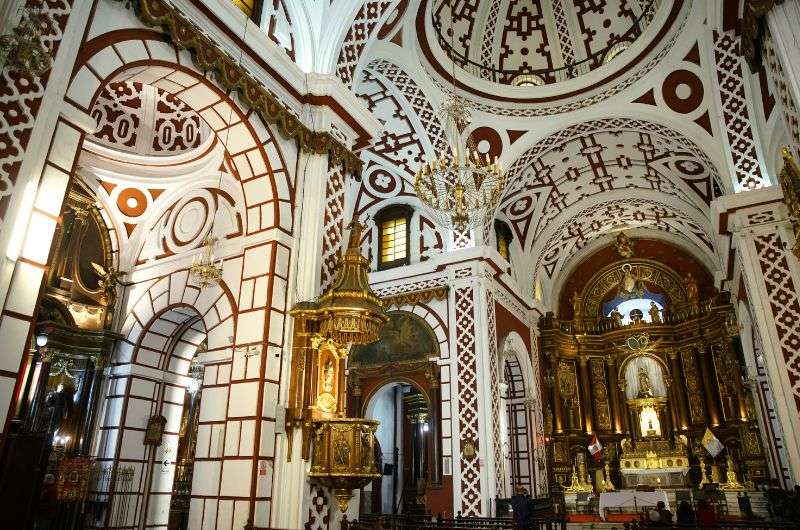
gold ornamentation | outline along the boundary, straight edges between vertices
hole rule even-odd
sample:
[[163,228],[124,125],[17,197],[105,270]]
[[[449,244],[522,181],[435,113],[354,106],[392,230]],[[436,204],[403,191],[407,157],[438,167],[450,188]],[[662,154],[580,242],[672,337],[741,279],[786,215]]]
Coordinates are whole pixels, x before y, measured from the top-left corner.
[[425,207],[436,220],[438,225],[461,231],[482,226],[492,221],[506,184],[506,174],[495,157],[493,162],[488,155],[480,155],[471,138],[464,133],[471,120],[469,104],[465,99],[453,94],[442,106],[440,110],[449,143],[447,153],[437,153],[436,158],[423,164],[416,174],[414,182],[415,193]]
[[0,64],[4,65],[5,69],[12,70],[26,76],[39,77],[51,68],[53,59],[51,50],[43,39],[43,29],[49,27],[51,23],[47,15],[39,7],[25,10],[19,23],[10,34],[0,36]]
[[593,358],[590,363],[591,367],[592,385],[594,400],[596,419],[599,428],[609,430],[613,427],[611,425],[610,408],[608,398],[604,363],[603,359]]
[[793,254],[800,259],[800,226],[800,171],[794,161],[791,151],[788,147],[783,147],[782,152],[784,163],[783,167],[779,175],[779,180],[783,193],[783,200],[789,210],[789,214],[793,224],[796,241],[792,249]]
[[194,61],[200,71],[215,71],[218,82],[225,88],[232,91],[237,90],[245,103],[259,113],[264,120],[277,126],[281,133],[296,140],[304,151],[321,154],[328,153],[332,164],[341,164],[345,172],[359,172],[364,165],[359,156],[348,149],[329,133],[312,131],[307,127],[242,66],[238,64],[214,42],[203,34],[197,27],[164,0],[139,0],[136,12],[144,23],[150,26],[163,26],[174,44],[179,48],[193,51]]
[[735,491],[742,491],[746,488],[738,481],[731,456],[728,449],[726,459],[726,482],[720,485],[720,490]]
[[434,300],[446,300],[449,290],[449,286],[443,286],[412,292],[399,294],[383,298],[385,307],[391,307],[393,306],[400,307],[408,305],[427,304]]
[[374,433],[379,423],[378,421],[358,418],[340,418],[334,419],[313,421],[314,437],[314,449],[309,478],[330,489],[337,501],[342,512],[346,511],[353,489],[361,488],[375,478],[380,476],[373,457],[374,449]]
[[[636,290],[637,283],[644,282],[656,285],[664,291],[672,303],[676,304],[686,300],[686,295],[683,284],[684,280],[670,268],[656,261],[644,259],[632,259],[622,263],[626,270],[622,269],[620,262],[613,263],[598,271],[587,283],[582,293],[584,314],[593,316],[600,315],[601,302],[609,291],[622,285],[624,277],[630,266],[630,275],[627,280],[629,286]],[[631,287],[630,283],[631,279],[635,280]]]
[[626,259],[632,258],[634,254],[633,242],[627,236],[624,232],[620,232],[617,236],[615,242],[615,246],[617,251],[620,256]]
[[702,423],[705,419],[703,395],[697,370],[697,366],[694,354],[689,348],[681,352],[681,355],[685,377],[690,413],[692,423]]
[[190,276],[203,288],[218,284],[221,281],[223,272],[223,261],[221,257],[218,261],[215,257],[217,239],[210,234],[204,240],[201,253],[194,256],[189,272]]
[[570,485],[564,491],[568,493],[593,492],[593,487],[590,478],[586,470],[585,462],[581,459],[578,459],[577,465],[573,463]]
[[610,467],[608,462],[606,462],[603,469],[604,474],[604,478],[602,482],[602,491],[607,492],[611,492],[616,490],[611,479],[610,478]]

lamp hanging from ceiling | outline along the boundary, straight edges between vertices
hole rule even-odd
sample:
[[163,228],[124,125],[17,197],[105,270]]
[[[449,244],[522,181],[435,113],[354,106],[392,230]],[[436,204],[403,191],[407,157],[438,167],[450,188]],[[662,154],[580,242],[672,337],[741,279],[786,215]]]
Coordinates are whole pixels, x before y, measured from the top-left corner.
[[[465,132],[471,121],[470,103],[457,93],[455,62],[452,66],[452,91],[439,110],[439,116],[443,123],[448,144],[447,152],[436,153],[433,159],[424,162],[416,174],[414,184],[416,195],[438,225],[459,231],[463,231],[484,226],[492,221],[506,184],[506,175],[496,157],[492,161],[488,155],[480,155],[474,140]],[[451,10],[451,41],[454,34],[452,8]]]

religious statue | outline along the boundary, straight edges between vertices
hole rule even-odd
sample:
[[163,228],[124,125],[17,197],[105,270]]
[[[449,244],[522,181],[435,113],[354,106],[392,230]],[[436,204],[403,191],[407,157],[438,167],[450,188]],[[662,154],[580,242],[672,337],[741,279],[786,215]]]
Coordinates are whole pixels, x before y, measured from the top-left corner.
[[639,397],[652,397],[653,395],[652,387],[648,372],[645,366],[641,366],[638,371],[639,389],[638,393]]
[[334,445],[334,461],[336,465],[341,466],[347,466],[349,462],[350,448],[346,439],[343,435],[339,435]]
[[632,257],[634,254],[632,241],[626,236],[624,232],[620,232],[616,238],[615,246],[617,251],[620,256],[627,259]]
[[644,285],[630,264],[626,262],[621,268],[623,274],[618,287],[618,296],[624,300],[627,300],[635,298],[640,298],[644,296]]
[[572,297],[573,311],[573,319],[578,319],[582,314],[582,306],[581,299],[576,289]]
[[610,467],[608,462],[606,462],[603,469],[604,473],[604,478],[602,482],[602,491],[606,492],[610,492],[616,490],[610,477]]
[[686,283],[686,287],[687,299],[691,304],[697,304],[699,301],[699,295],[698,286],[696,281],[693,277],[691,273],[688,273],[685,279]]
[[613,327],[621,327],[622,325],[622,316],[620,312],[615,308],[616,309],[613,309],[610,315],[612,321]]
[[654,301],[651,301],[650,304],[649,314],[651,318],[651,322],[655,324],[659,324],[663,322],[662,321],[659,308]]
[[330,359],[325,363],[324,370],[323,390],[329,393],[333,392],[334,386],[334,372],[333,363]]

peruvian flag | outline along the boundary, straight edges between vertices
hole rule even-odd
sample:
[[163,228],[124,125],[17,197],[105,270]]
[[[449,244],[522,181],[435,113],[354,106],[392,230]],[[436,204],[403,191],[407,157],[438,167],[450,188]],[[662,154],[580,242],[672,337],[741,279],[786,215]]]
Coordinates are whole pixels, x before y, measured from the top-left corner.
[[597,462],[601,460],[602,449],[602,445],[595,434],[593,434],[590,444],[588,445],[588,449],[594,461]]

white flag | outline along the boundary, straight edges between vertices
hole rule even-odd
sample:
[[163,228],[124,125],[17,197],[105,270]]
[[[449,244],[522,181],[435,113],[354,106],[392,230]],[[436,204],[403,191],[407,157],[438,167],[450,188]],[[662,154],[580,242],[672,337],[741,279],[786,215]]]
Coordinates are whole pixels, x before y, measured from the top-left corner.
[[702,440],[703,445],[712,457],[716,457],[724,448],[724,446],[713,433],[708,426]]

